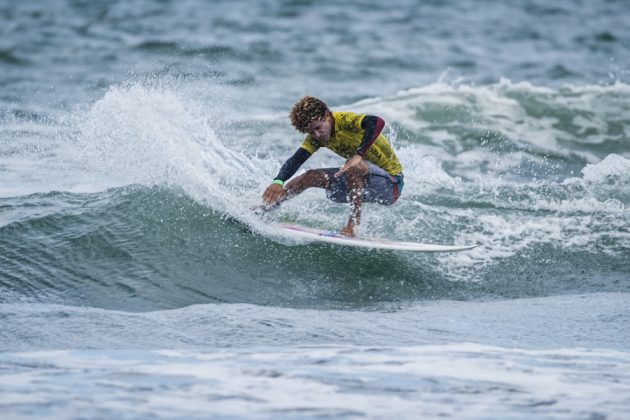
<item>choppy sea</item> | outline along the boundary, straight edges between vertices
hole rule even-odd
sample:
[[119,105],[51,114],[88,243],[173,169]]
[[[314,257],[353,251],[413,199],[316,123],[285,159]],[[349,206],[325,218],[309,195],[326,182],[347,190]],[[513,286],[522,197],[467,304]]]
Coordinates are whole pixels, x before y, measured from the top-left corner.
[[[622,0],[426,1],[400,0],[157,1],[0,1],[0,410],[3,418],[315,418],[626,419],[630,411],[630,3]],[[403,164],[406,184],[401,199],[392,207],[365,205],[361,235],[440,244],[481,244],[463,253],[429,254],[365,250],[296,241],[278,234],[250,211],[285,159],[299,146],[302,137],[289,126],[288,113],[294,101],[304,93],[322,98],[332,109],[377,114],[387,121],[385,131]],[[348,215],[348,207],[326,201],[323,192],[312,190],[282,206],[271,218],[326,229],[339,229]],[[341,165],[339,158],[321,150],[302,169]]]

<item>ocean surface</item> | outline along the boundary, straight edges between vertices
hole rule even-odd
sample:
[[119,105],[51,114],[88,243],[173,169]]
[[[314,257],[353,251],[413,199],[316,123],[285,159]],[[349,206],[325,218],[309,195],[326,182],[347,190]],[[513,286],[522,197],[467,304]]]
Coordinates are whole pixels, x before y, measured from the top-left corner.
[[[630,3],[623,0],[391,1],[170,1],[4,0],[0,2],[0,410],[3,419],[78,418],[314,418],[627,419],[630,408]],[[429,254],[366,250],[297,241],[272,230],[271,221],[283,221],[325,229],[341,229],[350,208],[326,200],[322,190],[310,190],[262,219],[250,212],[281,165],[303,140],[291,127],[287,114],[295,100],[307,93],[321,98],[333,109],[375,114],[386,120],[385,131],[404,167],[405,189],[395,206],[365,205],[360,235],[439,244],[481,244],[468,252]],[[341,158],[321,150],[304,165],[303,169],[342,165]]]

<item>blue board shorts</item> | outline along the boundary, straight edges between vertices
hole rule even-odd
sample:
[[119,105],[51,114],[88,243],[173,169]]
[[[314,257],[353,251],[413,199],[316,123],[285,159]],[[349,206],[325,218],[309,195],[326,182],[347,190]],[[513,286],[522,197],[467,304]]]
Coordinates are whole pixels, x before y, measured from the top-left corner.
[[[363,192],[363,202],[376,203],[387,205],[391,205],[395,203],[400,196],[404,185],[403,173],[393,176],[381,168],[368,161],[368,177]],[[334,175],[340,168],[325,168],[324,170],[330,175],[331,183],[329,187],[326,191],[327,198],[333,201],[341,203],[349,203],[349,198],[347,180],[345,174],[335,179]]]

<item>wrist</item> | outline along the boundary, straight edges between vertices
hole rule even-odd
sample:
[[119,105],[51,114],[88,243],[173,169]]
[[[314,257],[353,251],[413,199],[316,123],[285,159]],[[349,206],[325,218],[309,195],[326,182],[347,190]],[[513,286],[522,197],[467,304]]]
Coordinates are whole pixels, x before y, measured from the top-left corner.
[[277,184],[283,187],[284,185],[284,181],[283,181],[279,179],[274,179],[272,182],[272,184]]

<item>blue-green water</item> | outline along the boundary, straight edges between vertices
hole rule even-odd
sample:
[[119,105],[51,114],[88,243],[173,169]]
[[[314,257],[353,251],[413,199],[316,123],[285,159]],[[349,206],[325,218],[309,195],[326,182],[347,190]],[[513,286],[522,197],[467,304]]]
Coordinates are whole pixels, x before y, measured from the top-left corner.
[[[623,1],[426,2],[186,1],[86,2],[82,1],[8,2],[0,3],[0,352],[0,407],[10,418],[77,417],[295,417],[623,418],[630,408],[630,354],[630,53],[629,5]],[[393,207],[365,206],[361,235],[443,244],[482,244],[470,252],[447,254],[380,252],[296,242],[269,231],[268,223],[249,212],[279,167],[302,141],[286,118],[292,103],[303,94],[319,96],[334,109],[378,114],[403,165],[406,184],[402,197]],[[326,200],[322,191],[309,191],[282,206],[271,218],[329,229],[341,228],[350,209]],[[340,165],[341,159],[323,150],[308,161],[304,169]]]

